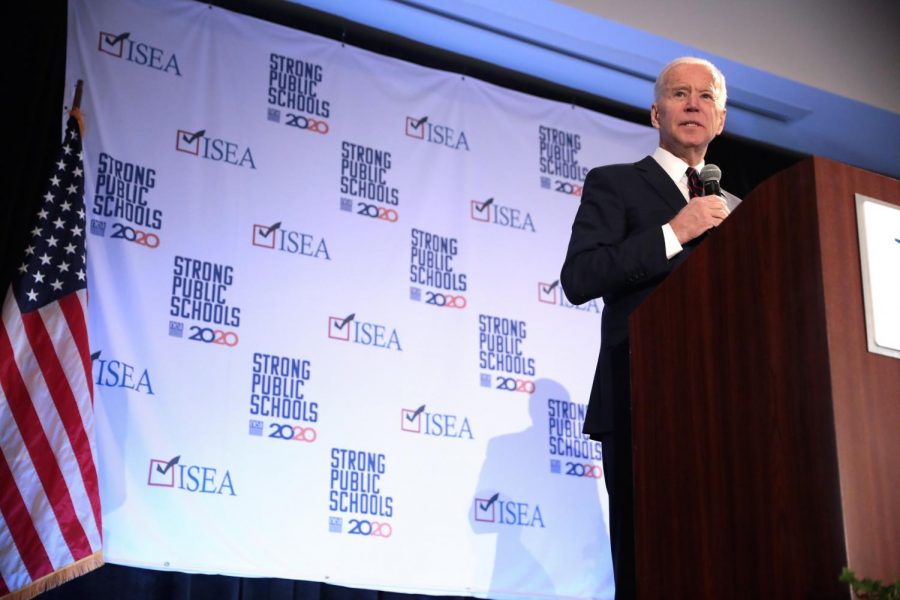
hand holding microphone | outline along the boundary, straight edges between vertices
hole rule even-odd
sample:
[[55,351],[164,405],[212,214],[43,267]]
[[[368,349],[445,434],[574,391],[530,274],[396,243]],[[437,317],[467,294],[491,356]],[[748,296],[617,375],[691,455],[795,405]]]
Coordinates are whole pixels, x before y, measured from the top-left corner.
[[708,164],[700,171],[700,178],[703,183],[704,195],[690,199],[688,203],[673,219],[670,223],[672,229],[680,243],[683,244],[698,237],[711,228],[718,226],[729,214],[729,210],[725,201],[720,195],[721,191],[720,183],[721,171],[716,165]]

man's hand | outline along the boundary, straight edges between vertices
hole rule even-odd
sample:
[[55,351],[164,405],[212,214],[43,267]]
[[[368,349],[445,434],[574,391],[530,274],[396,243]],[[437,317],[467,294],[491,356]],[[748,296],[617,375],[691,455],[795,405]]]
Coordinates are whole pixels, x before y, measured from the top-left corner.
[[691,199],[687,205],[673,218],[670,224],[679,242],[684,244],[698,237],[711,228],[718,226],[729,214],[729,210],[724,199],[718,196],[710,195]]

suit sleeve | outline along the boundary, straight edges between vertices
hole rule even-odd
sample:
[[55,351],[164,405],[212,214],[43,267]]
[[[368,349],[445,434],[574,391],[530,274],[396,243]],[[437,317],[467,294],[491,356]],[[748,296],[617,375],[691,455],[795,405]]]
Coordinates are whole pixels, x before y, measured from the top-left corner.
[[580,304],[599,297],[617,296],[645,286],[651,280],[668,272],[671,268],[665,254],[665,245],[661,225],[668,221],[656,215],[649,217],[641,208],[643,199],[635,197],[636,191],[627,191],[615,179],[615,172],[609,169],[599,168],[589,172],[584,184],[581,202],[574,221],[566,258],[561,273],[560,282],[567,297],[573,304]]

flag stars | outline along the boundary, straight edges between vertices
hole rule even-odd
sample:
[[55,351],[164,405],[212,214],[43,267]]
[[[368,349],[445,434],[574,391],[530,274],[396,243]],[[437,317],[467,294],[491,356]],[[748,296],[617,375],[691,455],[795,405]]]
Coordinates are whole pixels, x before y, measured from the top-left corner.
[[79,159],[85,155],[77,128],[67,129],[62,149],[52,164],[55,170],[48,174],[40,203],[31,214],[37,216],[27,233],[29,240],[26,244],[24,258],[16,262],[11,268],[16,274],[13,289],[26,312],[58,300],[63,294],[86,287],[87,269],[84,243],[87,231],[86,220],[88,211],[83,202],[87,173]]

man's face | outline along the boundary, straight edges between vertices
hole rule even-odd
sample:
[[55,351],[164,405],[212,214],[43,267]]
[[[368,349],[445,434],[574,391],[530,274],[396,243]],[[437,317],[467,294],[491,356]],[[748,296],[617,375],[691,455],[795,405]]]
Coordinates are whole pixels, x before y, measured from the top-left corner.
[[696,164],[704,157],[708,144],[723,130],[725,119],[725,109],[716,106],[712,74],[705,66],[696,64],[681,64],[672,68],[667,74],[664,82],[662,96],[651,108],[651,122],[660,132],[660,146],[692,165]]

